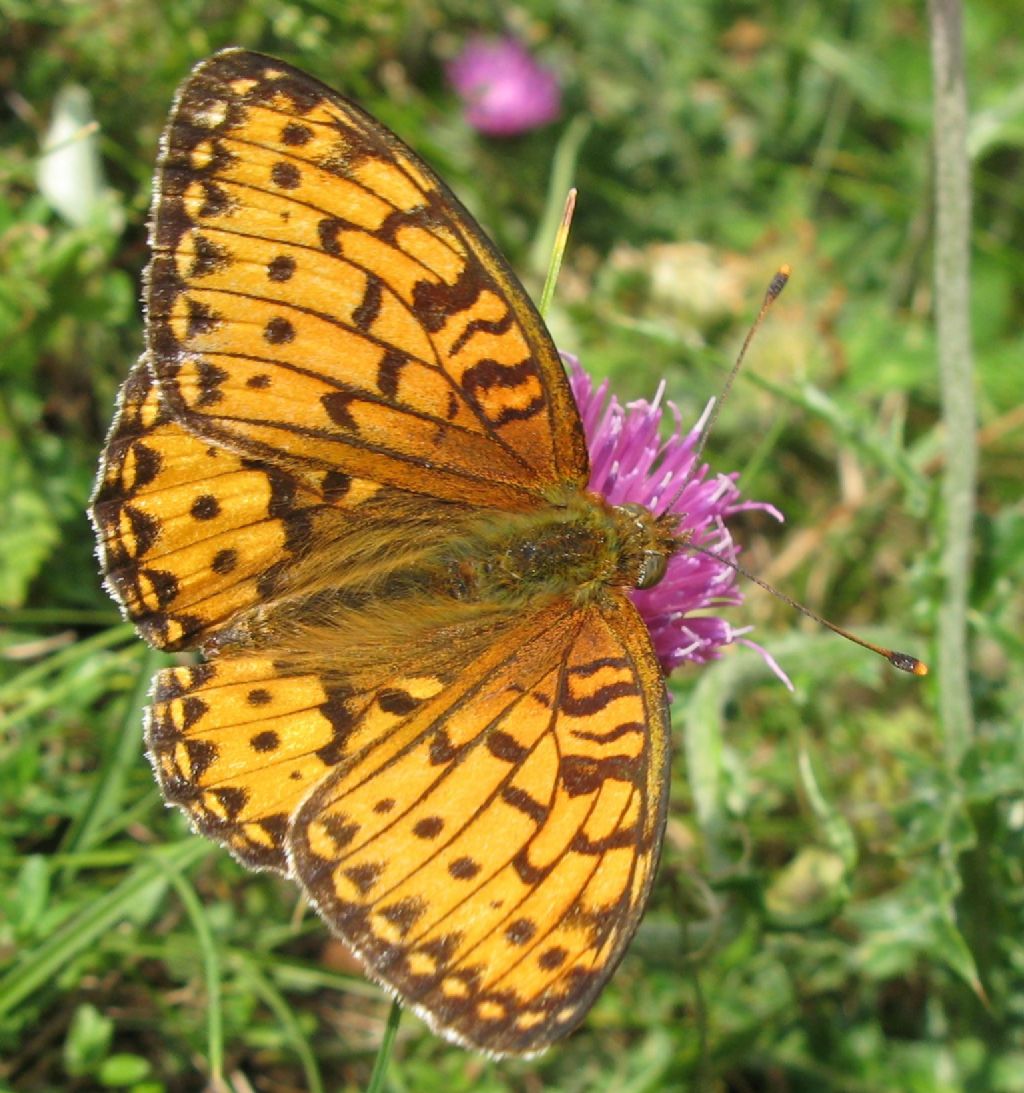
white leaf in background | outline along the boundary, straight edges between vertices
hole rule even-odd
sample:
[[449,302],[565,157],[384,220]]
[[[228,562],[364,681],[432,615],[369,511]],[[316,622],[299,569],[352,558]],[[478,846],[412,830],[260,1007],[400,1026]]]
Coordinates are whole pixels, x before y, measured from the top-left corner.
[[43,150],[37,168],[37,180],[40,191],[53,208],[70,223],[78,227],[89,225],[102,226],[117,232],[124,222],[112,193],[106,186],[98,144],[98,129],[93,115],[90,95],[86,89],[77,85],[66,85],[54,99],[52,120],[43,143]]

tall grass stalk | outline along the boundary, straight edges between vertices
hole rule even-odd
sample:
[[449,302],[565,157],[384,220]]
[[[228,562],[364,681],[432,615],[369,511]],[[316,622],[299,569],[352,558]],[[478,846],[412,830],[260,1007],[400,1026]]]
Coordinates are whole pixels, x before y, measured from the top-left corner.
[[933,89],[935,212],[934,268],[936,333],[947,460],[943,486],[943,561],[944,591],[939,624],[938,678],[939,698],[948,759],[955,764],[967,749],[973,730],[969,675],[967,620],[977,467],[976,416],[970,318],[970,243],[971,205],[967,134],[967,103],[963,57],[962,12],[960,0],[929,0]]

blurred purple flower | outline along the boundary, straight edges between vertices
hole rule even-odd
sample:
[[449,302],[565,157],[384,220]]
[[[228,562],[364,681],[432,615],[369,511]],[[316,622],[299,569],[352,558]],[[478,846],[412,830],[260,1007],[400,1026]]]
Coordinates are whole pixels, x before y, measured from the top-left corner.
[[[574,356],[563,354],[569,366],[570,383],[583,422],[591,463],[590,488],[615,505],[631,502],[642,504],[658,515],[670,509],[681,515],[679,530],[691,532],[691,541],[731,560],[739,553],[724,522],[733,514],[752,509],[762,509],[781,521],[783,516],[770,504],[741,500],[735,474],[710,476],[707,464],[695,465],[695,447],[712,404],[688,433],[683,430],[680,412],[672,402],[664,403],[676,424],[667,440],[660,437],[664,383],[660,385],[652,403],[642,400],[623,406],[609,393],[607,380],[596,387]],[[653,588],[630,593],[649,629],[657,656],[666,675],[685,661],[703,663],[718,658],[721,647],[735,642],[754,648],[787,687],[793,688],[786,675],[766,650],[743,636],[751,628],[735,629],[714,611],[742,603],[736,572],[705,554],[683,548],[670,559],[664,579]]]
[[459,55],[447,65],[447,77],[465,104],[465,117],[470,125],[488,136],[510,136],[553,122],[560,114],[561,95],[557,78],[553,71],[540,65],[519,41],[510,37],[491,39],[478,37],[470,40]]

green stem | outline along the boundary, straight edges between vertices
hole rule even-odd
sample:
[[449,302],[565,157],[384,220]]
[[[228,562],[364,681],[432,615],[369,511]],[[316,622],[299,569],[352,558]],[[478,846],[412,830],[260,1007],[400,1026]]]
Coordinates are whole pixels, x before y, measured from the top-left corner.
[[365,1093],[381,1093],[391,1054],[401,1015],[401,1005],[398,999],[393,999],[384,1034],[378,1051],[368,1087]]
[[939,619],[938,687],[947,758],[955,765],[969,744],[973,729],[968,667],[967,619],[977,466],[976,419],[969,308],[970,179],[967,146],[967,110],[962,41],[962,13],[960,0],[929,0],[933,78],[936,227],[935,232],[935,315],[947,461],[943,487],[944,513],[943,559],[944,593]]
[[207,1048],[209,1063],[209,1085],[211,1090],[218,1091],[225,1089],[223,1074],[224,1052],[221,975],[219,950],[204,909],[193,887],[180,873],[171,873],[168,878],[177,891],[192,924],[203,964],[207,996]]
[[109,819],[120,816],[126,809],[124,787],[129,771],[141,760],[143,711],[151,685],[152,678],[159,666],[166,663],[166,658],[156,650],[146,649],[141,659],[135,688],[120,704],[119,718],[120,724],[112,744],[106,751],[87,806],[62,840],[61,850],[71,853],[91,849],[98,845],[102,837],[100,833]]
[[130,916],[150,886],[166,884],[169,876],[188,867],[211,850],[210,844],[191,838],[178,844],[148,852],[141,857],[132,872],[115,888],[84,906],[80,912],[67,920],[38,945],[24,950],[0,982],[0,1017],[9,1012],[26,1000],[53,985],[79,955],[100,943],[105,935]]

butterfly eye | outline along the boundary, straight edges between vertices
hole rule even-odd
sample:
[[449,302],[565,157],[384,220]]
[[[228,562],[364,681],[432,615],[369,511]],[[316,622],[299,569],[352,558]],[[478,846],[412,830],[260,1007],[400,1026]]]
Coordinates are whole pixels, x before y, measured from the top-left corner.
[[641,590],[650,588],[658,584],[665,575],[667,567],[667,555],[659,550],[644,550],[641,560],[639,573],[636,582],[636,587]]
[[672,516],[670,525],[666,524],[664,517],[656,518],[644,505],[629,502],[616,507],[615,511],[620,517],[619,531],[628,546],[623,555],[630,559],[629,567],[620,574],[636,589],[648,589],[658,584],[665,576],[668,558],[677,548],[676,540],[672,533],[676,518]]

